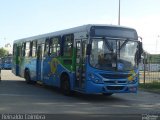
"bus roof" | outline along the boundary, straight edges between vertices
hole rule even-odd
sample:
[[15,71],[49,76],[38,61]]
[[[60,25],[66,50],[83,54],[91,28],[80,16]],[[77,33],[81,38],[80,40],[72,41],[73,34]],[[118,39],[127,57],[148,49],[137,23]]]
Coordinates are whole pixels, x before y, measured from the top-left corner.
[[75,33],[80,32],[84,32],[84,31],[88,32],[92,26],[104,26],[108,27],[106,26],[110,27],[114,27],[123,28],[135,30],[135,29],[123,26],[114,25],[102,24],[86,24],[88,25],[84,25],[80,26],[67,29],[54,32],[43,34],[30,37],[26,38],[19,39],[14,41],[14,43],[26,41],[36,40],[37,39],[46,38],[54,36],[60,36],[61,35]]

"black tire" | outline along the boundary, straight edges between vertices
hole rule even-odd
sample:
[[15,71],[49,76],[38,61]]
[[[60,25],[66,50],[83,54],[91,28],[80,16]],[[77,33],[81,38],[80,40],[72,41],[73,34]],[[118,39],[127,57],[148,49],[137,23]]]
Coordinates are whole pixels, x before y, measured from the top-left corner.
[[103,93],[104,96],[109,96],[113,95],[113,93]]
[[70,86],[69,77],[67,75],[63,75],[61,78],[61,90],[64,95],[69,96],[71,95],[71,91]]
[[31,82],[30,75],[28,70],[26,70],[25,73],[25,80],[27,84],[31,84]]

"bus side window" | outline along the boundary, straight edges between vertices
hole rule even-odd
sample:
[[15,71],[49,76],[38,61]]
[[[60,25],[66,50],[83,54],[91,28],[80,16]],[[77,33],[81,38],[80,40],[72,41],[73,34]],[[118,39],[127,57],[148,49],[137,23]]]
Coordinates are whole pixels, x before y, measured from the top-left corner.
[[23,56],[24,58],[25,54],[25,51],[26,43],[22,43],[22,47],[20,53],[19,51],[20,56]]
[[37,47],[37,41],[33,41],[32,43],[31,50],[31,55],[32,57],[36,57]]
[[73,48],[73,42],[74,38],[73,34],[69,34],[71,35],[67,35],[63,36],[63,56],[71,57],[72,56]]
[[31,46],[30,42],[26,42],[25,51],[25,57],[29,57],[31,52],[30,51],[30,44]]
[[50,50],[50,54],[55,56],[59,56],[60,54],[60,37],[53,37],[55,38],[51,38]]
[[44,56],[50,56],[50,47],[49,49],[50,40],[48,39],[46,39],[45,44]]
[[16,50],[17,46],[17,44],[14,44],[13,47],[13,56],[15,56],[17,52]]
[[38,60],[42,59],[42,51],[41,46],[38,46],[37,51],[37,59],[40,59]]

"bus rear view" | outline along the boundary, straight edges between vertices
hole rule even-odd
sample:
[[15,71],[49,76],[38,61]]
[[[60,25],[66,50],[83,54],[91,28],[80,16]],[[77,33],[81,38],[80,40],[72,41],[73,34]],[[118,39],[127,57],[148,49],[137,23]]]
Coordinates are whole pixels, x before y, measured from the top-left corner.
[[138,63],[140,62],[142,50],[142,44],[139,40],[138,42],[138,37],[137,33],[134,29],[122,27],[112,26],[92,26],[90,30],[90,37],[89,44],[87,48],[88,59],[87,70],[87,74],[86,72],[87,78],[87,91],[90,93],[102,93],[108,95],[110,95],[114,93],[133,93],[137,92],[138,82],[139,76]]

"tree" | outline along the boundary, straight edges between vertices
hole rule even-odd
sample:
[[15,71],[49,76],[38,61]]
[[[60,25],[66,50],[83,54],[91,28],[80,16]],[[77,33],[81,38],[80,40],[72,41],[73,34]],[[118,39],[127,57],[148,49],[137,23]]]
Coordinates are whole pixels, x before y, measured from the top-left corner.
[[4,56],[9,54],[9,52],[3,48],[0,48],[0,57],[4,57]]

